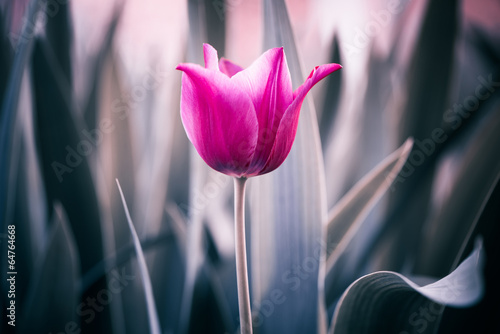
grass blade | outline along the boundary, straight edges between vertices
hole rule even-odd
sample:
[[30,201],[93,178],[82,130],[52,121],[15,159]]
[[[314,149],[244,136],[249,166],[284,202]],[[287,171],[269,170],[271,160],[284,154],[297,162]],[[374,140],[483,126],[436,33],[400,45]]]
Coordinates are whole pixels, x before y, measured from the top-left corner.
[[130,215],[126,202],[125,198],[121,189],[120,184],[118,180],[116,180],[117,186],[119,190],[122,201],[127,219],[128,224],[133,241],[142,280],[148,312],[148,316],[150,328],[150,333],[155,334],[161,334],[158,316],[151,283],[147,266],[143,251],[132,221]]

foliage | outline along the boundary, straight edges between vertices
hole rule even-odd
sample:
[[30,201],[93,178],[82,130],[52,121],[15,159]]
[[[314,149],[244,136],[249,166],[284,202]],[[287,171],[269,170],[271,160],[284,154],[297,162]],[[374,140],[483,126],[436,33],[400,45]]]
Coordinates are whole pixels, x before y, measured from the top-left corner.
[[[497,20],[500,8],[497,2],[453,1],[337,2],[268,0],[249,2],[236,0],[141,3],[119,1],[108,7],[81,1],[28,1],[0,2],[0,146],[1,308],[3,333],[236,333],[238,325],[232,210],[232,186],[230,178],[207,168],[185,136],[179,116],[180,74],[173,69],[180,62],[202,63],[202,42],[211,43],[222,55],[239,53],[243,66],[247,57],[272,47],[284,46],[294,88],[304,81],[304,69],[329,61],[344,65],[340,75],[332,76],[303,103],[296,139],[289,157],[275,172],[249,179],[248,214],[251,295],[255,333],[492,333],[500,331],[498,320],[500,291],[495,275],[499,260],[500,100],[500,37]],[[7,280],[15,269],[15,327],[8,325],[11,283]],[[9,270],[9,236],[15,228],[15,266]],[[237,28],[243,18],[256,27]],[[263,43],[252,40],[262,28]],[[146,11],[148,20],[136,14]]]

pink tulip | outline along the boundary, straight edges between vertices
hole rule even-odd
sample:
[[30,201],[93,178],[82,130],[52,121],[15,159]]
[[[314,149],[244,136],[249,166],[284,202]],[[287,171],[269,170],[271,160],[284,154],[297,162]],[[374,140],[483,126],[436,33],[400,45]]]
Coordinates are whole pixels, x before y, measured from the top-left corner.
[[211,45],[205,43],[203,47],[205,64],[205,68],[199,65],[187,63],[179,64],[176,69],[183,71],[181,95],[181,118],[188,137],[204,161],[215,170],[236,177],[247,177],[265,174],[274,170],[282,164],[290,152],[296,133],[301,106],[306,95],[315,84],[331,73],[341,68],[339,64],[328,64],[315,67],[304,83],[293,92],[291,80],[283,48],[270,49],[262,55],[246,70],[222,57],[219,63],[217,52]]

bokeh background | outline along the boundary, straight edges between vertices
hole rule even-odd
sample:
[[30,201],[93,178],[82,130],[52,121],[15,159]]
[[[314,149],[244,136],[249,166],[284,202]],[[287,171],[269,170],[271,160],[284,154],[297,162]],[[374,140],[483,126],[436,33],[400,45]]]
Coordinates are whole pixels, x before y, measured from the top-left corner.
[[[236,333],[238,326],[233,231],[232,179],[211,170],[200,160],[186,136],[179,115],[181,73],[174,69],[179,62],[203,63],[202,42],[212,43],[220,55],[246,67],[267,48],[284,45],[295,88],[316,65],[335,61],[344,67],[315,87],[303,107],[297,138],[289,158],[276,172],[249,180],[247,206],[251,291],[257,333],[499,333],[499,291],[494,274],[499,260],[500,86],[500,2],[493,0],[420,0],[290,1],[198,0],[188,1],[2,0],[0,4],[0,123],[1,293],[2,333]],[[469,287],[460,275],[438,292],[461,308],[440,306],[393,276],[378,276],[358,290],[345,290],[361,276],[384,270],[399,272],[422,285],[449,275],[470,253],[478,236],[482,236],[484,259],[468,269],[482,277]],[[15,225],[16,327],[8,326],[8,225]],[[130,230],[115,179],[119,180],[135,229]],[[461,298],[466,295],[476,295],[474,302]],[[141,246],[132,242],[136,230]],[[144,251],[145,260],[138,256],[138,247]]]

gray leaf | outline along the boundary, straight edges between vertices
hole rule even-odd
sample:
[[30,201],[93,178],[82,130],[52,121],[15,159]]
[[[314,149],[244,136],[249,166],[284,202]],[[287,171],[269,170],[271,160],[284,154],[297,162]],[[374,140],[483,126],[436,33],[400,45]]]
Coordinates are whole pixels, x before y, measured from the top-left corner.
[[357,280],[345,291],[336,308],[330,333],[340,334],[345,333],[421,333],[436,326],[438,317],[442,311],[442,305],[461,307],[471,306],[481,299],[484,291],[484,287],[481,273],[483,269],[484,255],[482,249],[482,242],[478,241],[472,254],[466,259],[450,274],[437,282],[421,287],[399,273],[386,271],[376,272],[362,277]]

